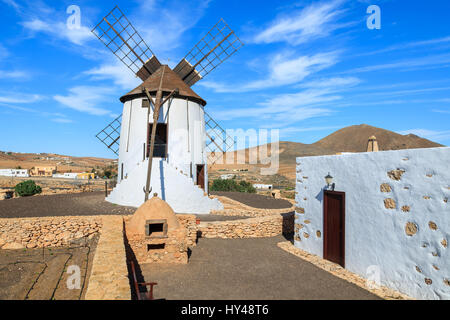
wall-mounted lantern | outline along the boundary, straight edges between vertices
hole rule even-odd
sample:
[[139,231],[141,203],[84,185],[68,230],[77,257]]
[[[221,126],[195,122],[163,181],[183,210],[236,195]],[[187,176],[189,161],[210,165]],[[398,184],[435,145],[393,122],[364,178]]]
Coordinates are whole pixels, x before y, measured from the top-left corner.
[[335,189],[335,183],[333,183],[333,178],[330,174],[329,172],[327,176],[325,176],[325,180],[327,184],[327,188],[330,189],[331,187],[331,191],[334,191]]

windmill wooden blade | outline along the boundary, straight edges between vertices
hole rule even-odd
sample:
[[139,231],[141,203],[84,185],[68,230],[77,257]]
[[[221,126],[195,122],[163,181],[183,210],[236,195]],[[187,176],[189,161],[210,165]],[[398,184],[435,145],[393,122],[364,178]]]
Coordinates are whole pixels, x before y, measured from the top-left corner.
[[119,155],[119,148],[120,144],[119,142],[120,138],[120,134],[121,122],[122,115],[120,115],[120,116],[113,120],[112,122],[96,135],[96,137],[112,151],[117,155]]
[[208,159],[209,164],[212,165],[216,163],[224,154],[234,148],[235,142],[226,132],[208,113],[204,112],[205,116],[206,142],[206,148],[209,153]]
[[242,42],[230,28],[223,19],[220,19],[218,23],[210,30],[178,64],[174,69],[174,70],[190,87],[208,74],[232,55],[243,46]]
[[130,70],[144,81],[162,65],[140,35],[122,12],[117,5],[112,11],[102,19],[92,31],[98,37]]

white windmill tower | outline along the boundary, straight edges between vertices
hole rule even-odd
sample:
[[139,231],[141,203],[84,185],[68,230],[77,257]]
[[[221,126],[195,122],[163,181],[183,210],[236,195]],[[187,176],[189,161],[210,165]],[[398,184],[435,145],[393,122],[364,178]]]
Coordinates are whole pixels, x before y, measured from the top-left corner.
[[219,201],[208,197],[208,174],[207,165],[208,151],[217,151],[226,152],[233,144],[223,130],[204,110],[206,102],[191,89],[192,86],[238,50],[243,45],[241,41],[222,19],[210,30],[180,62],[173,70],[169,66],[161,64],[142,38],[118,7],[116,6],[92,31],[119,59],[144,82],[138,87],[121,97],[120,101],[124,104],[123,113],[96,136],[119,157],[118,164],[118,183],[106,200],[117,204],[138,207],[148,199],[150,192],[155,192],[173,208],[175,212],[204,214],[224,208]]

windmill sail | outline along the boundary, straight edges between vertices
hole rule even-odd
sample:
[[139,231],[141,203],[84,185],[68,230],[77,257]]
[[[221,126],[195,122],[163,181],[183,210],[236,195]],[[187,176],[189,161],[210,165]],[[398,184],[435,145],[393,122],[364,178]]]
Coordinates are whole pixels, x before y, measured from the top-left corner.
[[190,87],[208,74],[232,55],[244,45],[222,18],[218,23],[210,30],[178,64],[174,69],[174,70]]
[[122,115],[120,115],[120,116],[113,120],[112,122],[96,135],[96,137],[112,151],[117,155],[119,155],[119,150],[120,142],[119,144],[120,137],[121,121]]
[[225,153],[233,149],[235,142],[226,132],[208,113],[204,112],[205,116],[206,142],[206,149],[209,154],[208,158],[208,162],[211,166],[221,159]]
[[123,13],[117,5],[112,11],[102,19],[92,31],[97,37],[101,41],[135,74],[144,81],[162,65],[140,35]]

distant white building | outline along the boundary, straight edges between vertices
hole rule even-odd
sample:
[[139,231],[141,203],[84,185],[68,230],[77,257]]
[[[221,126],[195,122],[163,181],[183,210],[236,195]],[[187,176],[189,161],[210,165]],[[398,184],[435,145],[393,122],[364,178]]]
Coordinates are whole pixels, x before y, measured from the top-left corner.
[[28,170],[26,169],[0,169],[0,176],[17,177],[29,177]]
[[235,176],[234,174],[223,174],[225,175],[221,175],[220,178],[223,180],[233,179]]
[[271,184],[253,184],[253,187],[256,189],[260,189],[271,190],[273,189],[273,185]]
[[53,177],[56,178],[75,179],[77,179],[77,175],[78,177],[79,173],[63,173],[61,174],[53,174]]

